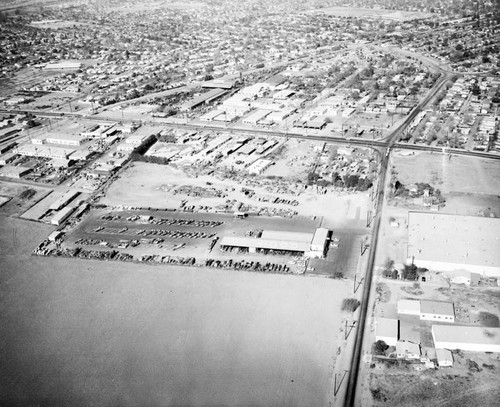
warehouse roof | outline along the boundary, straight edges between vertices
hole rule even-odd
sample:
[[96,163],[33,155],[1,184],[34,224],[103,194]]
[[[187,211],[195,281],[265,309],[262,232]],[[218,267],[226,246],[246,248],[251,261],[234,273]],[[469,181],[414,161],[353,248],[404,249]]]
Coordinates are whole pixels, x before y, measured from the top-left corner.
[[492,218],[446,214],[415,212],[409,212],[409,228],[408,257],[414,256],[416,260],[420,260],[461,264],[466,264],[493,267],[498,267],[500,263],[500,252],[498,248],[500,237],[500,218]]
[[313,237],[313,233],[301,232],[280,231],[274,230],[263,230],[261,237],[263,239],[275,240],[294,241],[306,242],[310,243]]
[[246,237],[240,237],[226,236],[221,239],[220,245],[223,246],[243,247],[278,250],[306,252],[310,250],[310,242],[292,241],[280,240]]
[[420,312],[423,314],[446,315],[454,316],[454,310],[453,303],[448,302],[444,302],[425,300],[420,300]]
[[500,328],[496,328],[473,326],[443,325],[432,325],[432,329],[433,337],[436,342],[461,343],[470,344],[475,344],[500,345]]

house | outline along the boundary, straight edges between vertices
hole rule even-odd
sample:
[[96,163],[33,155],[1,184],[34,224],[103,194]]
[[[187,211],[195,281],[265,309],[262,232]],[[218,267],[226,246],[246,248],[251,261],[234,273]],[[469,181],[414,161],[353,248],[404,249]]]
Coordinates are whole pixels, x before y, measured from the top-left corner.
[[471,272],[467,270],[457,270],[452,273],[449,273],[448,276],[450,280],[450,283],[455,284],[461,284],[470,286],[471,285],[477,285],[480,280],[480,274]]
[[384,318],[380,317],[382,318],[377,318],[376,322],[375,333],[375,337],[376,341],[380,340],[384,342],[390,346],[395,346],[398,340],[399,332],[399,321],[396,319],[388,318]]
[[439,367],[452,367],[453,365],[453,356],[451,351],[447,349],[436,349],[436,353],[437,363]]
[[400,341],[396,343],[396,355],[398,359],[415,359],[419,360],[421,355],[420,349],[420,345],[409,342],[402,342]]

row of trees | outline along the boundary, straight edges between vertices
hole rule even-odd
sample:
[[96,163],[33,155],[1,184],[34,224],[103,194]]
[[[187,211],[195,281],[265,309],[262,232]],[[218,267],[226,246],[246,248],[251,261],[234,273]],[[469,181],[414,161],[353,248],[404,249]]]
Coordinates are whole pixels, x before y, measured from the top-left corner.
[[415,264],[405,265],[399,272],[394,266],[394,260],[387,258],[384,264],[383,276],[387,278],[396,279],[400,278],[404,280],[417,281],[420,275],[428,271],[428,269],[424,268],[418,268]]

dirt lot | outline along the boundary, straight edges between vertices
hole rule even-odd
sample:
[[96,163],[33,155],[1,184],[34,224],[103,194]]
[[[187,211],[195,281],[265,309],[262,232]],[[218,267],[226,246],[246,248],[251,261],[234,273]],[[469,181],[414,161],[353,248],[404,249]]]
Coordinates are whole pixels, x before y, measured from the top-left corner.
[[415,155],[409,156],[403,156],[395,153],[391,163],[396,168],[398,180],[405,185],[417,182],[428,183],[436,188],[439,188],[444,194],[453,193],[497,194],[500,189],[500,179],[499,166],[497,161],[465,156],[452,156],[440,154],[422,153],[416,153]]
[[[41,404],[82,406],[193,405],[328,405],[328,395],[341,322],[340,303],[348,290],[347,283],[319,278],[303,278],[197,268],[157,267],[133,264],[39,257],[30,257],[29,252],[54,229],[45,225],[5,217],[0,225],[0,305],[1,339],[0,405],[36,405]],[[17,231],[17,241],[12,240],[13,230]]]
[[7,202],[0,207],[0,215],[19,215],[51,192],[51,189],[41,187],[37,187],[2,181],[0,181],[0,197],[10,198]]
[[[225,179],[219,180],[209,175],[201,175],[195,178],[187,175],[180,169],[162,165],[142,163],[132,163],[109,188],[100,202],[109,206],[143,207],[179,209],[184,200],[184,207],[194,207],[197,212],[212,212],[222,205],[221,211],[225,207],[231,214],[234,210],[234,203],[240,203],[251,208],[250,212],[257,212],[267,207],[266,213],[270,215],[282,213],[286,215],[297,212],[297,216],[314,217],[323,217],[322,226],[331,228],[336,227],[365,227],[368,199],[368,193],[355,193],[351,194],[336,192],[332,189],[326,191],[315,187],[300,187],[295,194],[273,193],[275,196],[298,201],[296,206],[259,201],[257,197],[271,195],[266,188],[272,186],[273,180],[254,180],[243,178],[236,180]],[[250,197],[242,191],[242,187],[255,190],[255,197]],[[134,195],[129,193],[135,191]]]

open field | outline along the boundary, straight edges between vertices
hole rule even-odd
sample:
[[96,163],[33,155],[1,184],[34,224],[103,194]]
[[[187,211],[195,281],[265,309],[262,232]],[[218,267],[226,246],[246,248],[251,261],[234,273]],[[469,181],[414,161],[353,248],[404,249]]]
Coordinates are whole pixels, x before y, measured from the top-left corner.
[[349,7],[326,7],[317,11],[327,14],[340,17],[346,17],[367,18],[400,21],[405,21],[432,17],[434,15],[430,13],[419,12],[394,10],[380,9],[354,8]]
[[398,173],[397,177],[399,181],[406,185],[417,182],[428,183],[436,188],[438,188],[445,194],[454,192],[484,194],[497,194],[500,190],[500,174],[498,170],[498,163],[494,160],[490,160],[465,156],[451,156],[442,154],[422,153],[417,153],[409,157],[395,154],[392,163]]
[[[183,268],[38,257],[27,255],[54,228],[10,218],[2,218],[0,225],[0,280],[1,362],[0,384],[1,388],[0,403],[6,405],[70,405],[75,406],[200,405],[327,405],[335,350],[339,344],[340,304],[349,288],[345,282],[316,278],[305,278],[192,268]],[[17,231],[17,241],[12,240],[13,230]]]
[[[474,407],[485,406],[497,406],[500,393],[498,385],[498,375],[497,371],[499,364],[494,355],[475,354],[471,353],[460,359],[461,371],[458,375],[455,368],[432,371],[418,372],[411,368],[399,367],[388,367],[379,364],[372,372],[371,392],[378,389],[375,406],[392,406],[425,407],[430,405],[451,407],[468,406]],[[470,358],[479,364],[486,363],[496,367],[492,370],[484,369],[479,373],[467,374],[465,357]]]
[[0,181],[0,197],[11,198],[0,207],[0,214],[5,215],[20,215],[30,207],[50,193],[51,189],[41,187],[37,187],[10,182]]

